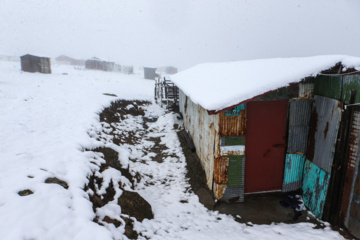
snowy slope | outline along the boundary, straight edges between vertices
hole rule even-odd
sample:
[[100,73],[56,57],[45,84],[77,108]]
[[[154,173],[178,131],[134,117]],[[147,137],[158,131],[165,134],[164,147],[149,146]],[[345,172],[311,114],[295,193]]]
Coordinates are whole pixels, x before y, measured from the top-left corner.
[[329,68],[341,61],[345,67],[355,67],[360,71],[360,58],[340,55],[331,55],[327,56],[319,56],[299,58],[287,58],[265,59],[235,62],[211,63],[201,64],[172,76],[171,78],[179,88],[197,104],[208,110],[220,110],[234,105],[261,94],[281,87],[286,86],[290,83],[300,81],[303,77],[315,76],[320,72]]
[[[0,159],[1,163],[0,174],[0,239],[110,239],[111,235],[106,229],[92,222],[94,215],[91,205],[82,189],[91,170],[91,166],[85,153],[81,151],[83,147],[91,147],[92,143],[86,131],[94,124],[98,124],[98,113],[116,98],[102,94],[107,93],[116,94],[119,98],[132,99],[150,99],[152,95],[152,88],[153,82],[139,79],[133,76],[93,71],[84,71],[76,70],[70,67],[53,67],[53,74],[49,75],[20,72],[20,63],[0,62]],[[57,184],[45,184],[44,180],[49,177],[56,177],[67,182],[70,186],[68,191]],[[26,189],[32,190],[34,194],[23,197],[18,196],[18,192]]]
[[[0,162],[0,240],[37,239],[55,240],[72,239],[99,239],[103,240],[118,239],[126,239],[121,230],[107,226],[103,227],[92,221],[95,215],[87,195],[82,189],[95,165],[89,162],[95,155],[82,149],[98,146],[99,142],[89,136],[102,128],[97,114],[117,98],[103,95],[103,93],[117,94],[118,98],[151,100],[153,91],[153,81],[144,80],[133,76],[94,71],[76,70],[70,67],[53,67],[53,74],[49,75],[25,73],[20,72],[18,63],[0,62]],[[249,226],[235,222],[232,217],[209,211],[199,203],[197,196],[187,190],[189,186],[185,177],[185,161],[176,134],[173,129],[174,117],[170,114],[166,114],[158,105],[150,105],[146,110],[147,116],[156,116],[159,120],[149,124],[149,129],[139,145],[131,146],[120,146],[124,152],[122,160],[126,162],[125,158],[138,159],[135,163],[128,161],[132,169],[142,174],[143,179],[136,187],[142,196],[151,203],[155,219],[135,223],[135,228],[145,237],[153,239],[279,239],[343,239],[338,233],[331,230],[327,223],[325,229],[313,229],[314,225],[310,223],[259,225]],[[162,144],[167,145],[169,157],[161,164],[150,160],[154,153],[145,153],[151,143],[146,139],[160,136]],[[144,133],[143,124],[130,117],[118,125],[118,131],[126,134],[126,130],[137,128]],[[43,182],[49,177],[56,177],[68,183],[68,190],[57,184],[47,184]],[[120,208],[113,205],[105,208],[96,214],[119,215]],[[103,173],[104,177],[119,177],[117,172],[110,169]],[[19,196],[18,192],[27,189],[34,193],[27,196]]]

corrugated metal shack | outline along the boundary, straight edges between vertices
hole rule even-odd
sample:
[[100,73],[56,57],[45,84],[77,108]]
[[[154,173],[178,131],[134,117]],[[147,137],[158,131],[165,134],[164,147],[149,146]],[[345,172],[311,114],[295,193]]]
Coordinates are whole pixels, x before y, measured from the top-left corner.
[[339,63],[329,69],[325,70],[315,77],[310,76],[296,81],[289,85],[248,99],[228,108],[210,112],[194,102],[180,90],[179,106],[184,118],[184,127],[194,143],[196,150],[206,174],[208,187],[212,190],[215,198],[233,201],[243,201],[246,193],[279,191],[288,192],[301,190],[306,207],[317,216],[334,224],[346,226],[351,233],[360,238],[360,174],[359,163],[360,155],[358,151],[360,140],[360,106],[354,105],[360,102],[360,72],[355,69],[346,69]]
[[109,62],[103,61],[98,58],[95,57],[91,59],[85,61],[85,68],[88,69],[96,70],[109,71],[113,71],[114,69],[115,63],[113,62]]
[[51,65],[50,58],[44,57],[40,57],[28,54],[27,54],[20,57],[21,61],[21,70],[23,71],[30,72],[35,73],[33,72],[47,73],[51,73]]

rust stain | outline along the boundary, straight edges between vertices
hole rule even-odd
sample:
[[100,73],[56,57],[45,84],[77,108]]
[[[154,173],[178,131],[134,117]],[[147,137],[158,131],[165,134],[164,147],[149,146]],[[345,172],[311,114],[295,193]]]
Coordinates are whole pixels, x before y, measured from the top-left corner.
[[311,161],[313,161],[315,150],[315,135],[317,128],[318,114],[316,110],[316,108],[314,108],[311,116],[310,125],[309,138],[307,152],[307,159]]
[[227,185],[225,184],[216,184],[215,182],[214,187],[214,196],[216,199],[220,199],[222,198],[227,187]]
[[215,183],[220,184],[226,184],[228,181],[228,174],[229,158],[227,157],[221,156],[223,157],[215,158],[214,165],[214,179]]
[[329,122],[326,122],[326,126],[324,130],[324,139],[326,139],[328,131],[329,126]]
[[247,119],[247,111],[245,110],[241,110],[239,116],[225,116],[225,111],[222,111],[219,115],[220,119],[219,124],[219,134],[222,136],[234,136],[245,135],[247,127],[246,121]]
[[224,155],[228,156],[233,155],[245,155],[245,151],[226,151],[225,150],[221,151],[221,153],[222,157]]

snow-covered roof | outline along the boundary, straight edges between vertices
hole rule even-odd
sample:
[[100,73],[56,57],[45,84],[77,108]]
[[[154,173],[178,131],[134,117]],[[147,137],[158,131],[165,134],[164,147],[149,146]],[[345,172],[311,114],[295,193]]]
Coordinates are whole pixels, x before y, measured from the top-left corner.
[[328,69],[341,62],[344,67],[360,70],[360,58],[342,55],[328,55],[324,56],[319,56],[296,58],[286,58],[264,59],[244,61],[217,63],[206,63],[198,65],[171,76],[172,81],[195,103],[210,111],[218,111],[230,107],[267,92],[289,85],[290,83],[297,82],[306,77],[315,76],[324,70]]

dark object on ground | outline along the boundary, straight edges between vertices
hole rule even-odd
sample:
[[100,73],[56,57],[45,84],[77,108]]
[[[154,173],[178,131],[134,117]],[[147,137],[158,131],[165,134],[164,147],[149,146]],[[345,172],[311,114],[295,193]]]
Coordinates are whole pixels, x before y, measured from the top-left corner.
[[302,203],[301,198],[295,195],[288,195],[284,200],[280,201],[280,203],[283,207],[288,208],[286,207],[291,207],[294,211],[294,215],[293,219],[294,221],[298,220],[298,218],[302,215],[301,208]]
[[181,132],[185,139],[188,145],[188,146],[192,152],[195,152],[196,150],[195,146],[192,140],[188,134],[185,130],[182,130]]
[[33,194],[33,192],[31,190],[27,189],[21,191],[20,192],[19,190],[18,195],[23,196],[27,196]]
[[136,218],[139,221],[143,221],[146,217],[147,219],[151,219],[154,217],[152,211],[151,205],[143,198],[136,192],[132,192],[124,190],[123,191],[123,192],[119,199],[118,198],[118,203],[121,207],[122,213],[125,214],[129,215]]
[[66,182],[55,177],[53,178],[47,178],[45,181],[45,183],[52,184],[57,184],[65,188],[66,189],[70,188],[69,187],[67,183]]

